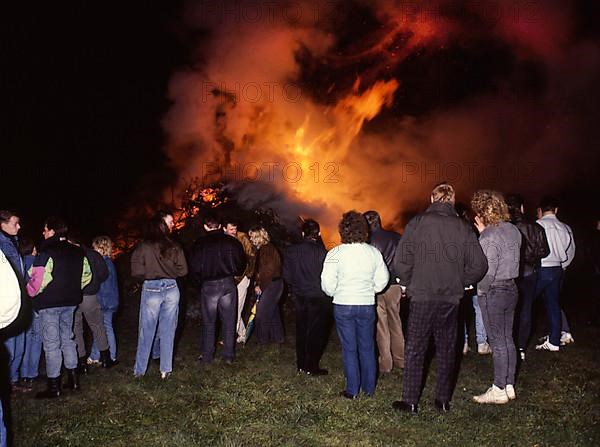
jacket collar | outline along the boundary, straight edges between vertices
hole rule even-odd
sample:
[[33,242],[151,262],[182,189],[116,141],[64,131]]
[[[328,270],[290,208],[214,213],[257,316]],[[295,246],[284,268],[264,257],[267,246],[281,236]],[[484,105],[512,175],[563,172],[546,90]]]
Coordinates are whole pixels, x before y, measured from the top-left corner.
[[458,216],[454,207],[451,203],[443,202],[434,202],[427,208],[426,213],[435,213],[443,215],[452,216]]

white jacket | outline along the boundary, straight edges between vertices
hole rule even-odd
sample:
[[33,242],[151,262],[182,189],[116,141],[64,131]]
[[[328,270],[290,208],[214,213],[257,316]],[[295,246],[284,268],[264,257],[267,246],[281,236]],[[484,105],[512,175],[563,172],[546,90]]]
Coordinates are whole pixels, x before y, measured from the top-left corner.
[[537,223],[541,225],[545,230],[550,250],[550,254],[541,260],[541,267],[554,267],[561,266],[564,270],[570,265],[575,255],[575,243],[572,230],[568,225],[558,220],[555,214],[548,214],[537,220]]
[[375,301],[375,294],[381,291],[387,286],[389,279],[389,273],[380,250],[366,243],[354,243],[352,244],[342,244],[330,250],[325,259],[321,276],[321,287],[326,294],[333,297],[333,304],[356,305],[373,305]]
[[21,290],[15,272],[2,251],[0,251],[0,329],[6,327],[14,321],[18,314],[21,304]]

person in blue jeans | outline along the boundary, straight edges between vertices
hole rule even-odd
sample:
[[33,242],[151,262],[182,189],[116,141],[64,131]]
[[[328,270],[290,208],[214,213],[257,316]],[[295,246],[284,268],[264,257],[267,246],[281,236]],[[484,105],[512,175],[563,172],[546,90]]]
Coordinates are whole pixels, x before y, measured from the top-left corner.
[[371,396],[375,393],[377,364],[375,352],[375,324],[376,318],[375,295],[380,292],[388,285],[389,273],[381,252],[368,243],[369,233],[368,223],[363,215],[355,211],[350,211],[344,214],[338,226],[342,244],[328,251],[321,275],[321,287],[326,294],[333,297],[334,317],[342,348],[343,365],[346,387],[340,394],[344,398],[357,399],[360,389],[366,396]]
[[[0,249],[14,270],[21,285],[25,285],[26,275],[25,265],[19,247],[19,242],[18,233],[20,229],[20,218],[12,212],[7,210],[0,210]],[[25,349],[25,330],[28,324],[23,320],[29,316],[23,313],[28,312],[24,308],[17,320],[11,327],[8,333],[4,335],[4,345],[8,354],[8,370],[12,391],[29,391],[19,385],[19,370],[22,362]]]
[[[25,335],[25,350],[20,370],[23,387],[31,389],[34,381],[39,375],[39,365],[42,349],[41,322],[39,314],[32,309],[31,316],[31,321]],[[38,251],[30,238],[23,238],[21,241],[21,253],[24,259],[26,274],[28,279],[27,273],[32,266]]]
[[[106,333],[109,349],[110,358],[113,365],[117,364],[117,347],[116,338],[113,325],[113,318],[118,309],[119,303],[119,293],[117,272],[114,264],[111,259],[113,247],[113,241],[107,236],[99,236],[94,239],[92,243],[93,249],[99,253],[103,258],[107,266],[109,274],[107,279],[101,283],[97,296],[98,301],[103,314],[103,321]],[[100,364],[101,353],[94,338],[90,355],[87,360],[87,364]]]
[[186,275],[188,271],[187,263],[181,246],[171,238],[169,228],[161,216],[157,215],[150,221],[145,230],[145,238],[135,249],[131,258],[131,271],[132,277],[144,280],[141,295],[139,322],[138,344],[134,369],[134,376],[139,377],[145,375],[158,325],[160,331],[160,371],[161,379],[168,379],[172,372],[173,352],[175,333],[177,326],[180,294],[176,279]]

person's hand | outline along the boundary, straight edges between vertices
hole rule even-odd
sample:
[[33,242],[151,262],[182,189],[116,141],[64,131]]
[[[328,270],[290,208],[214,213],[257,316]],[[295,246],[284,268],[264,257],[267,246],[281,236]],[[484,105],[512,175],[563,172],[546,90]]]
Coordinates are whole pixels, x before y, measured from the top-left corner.
[[475,226],[480,233],[486,228],[482,218],[478,215],[476,215],[475,218]]
[[262,293],[262,292],[261,288],[257,285],[256,287],[255,285],[255,291],[256,295],[261,295]]

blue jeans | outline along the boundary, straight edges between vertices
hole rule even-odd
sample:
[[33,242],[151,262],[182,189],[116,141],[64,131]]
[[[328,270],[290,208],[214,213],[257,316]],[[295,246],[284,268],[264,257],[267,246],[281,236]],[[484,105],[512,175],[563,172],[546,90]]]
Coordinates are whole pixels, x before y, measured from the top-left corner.
[[0,447],[6,447],[7,445],[7,432],[6,427],[4,423],[3,412],[3,403],[1,399],[0,400]]
[[42,348],[41,325],[41,320],[40,316],[37,312],[33,311],[30,325],[25,334],[25,351],[22,364],[21,365],[21,378],[36,378],[39,373],[39,365]]
[[367,395],[374,394],[376,382],[376,371],[377,365],[375,351],[375,332],[376,310],[375,305],[344,305],[334,304],[334,316],[338,334],[342,347],[343,365],[346,382],[346,392],[354,396],[358,395],[361,389]]
[[559,266],[555,267],[541,267],[536,286],[535,296],[543,295],[544,302],[549,322],[550,327],[549,342],[556,346],[560,346],[561,328],[561,311],[559,301],[560,289],[563,273],[562,267]]
[[61,367],[64,359],[65,368],[70,369],[75,369],[78,363],[78,359],[75,341],[73,331],[74,313],[77,306],[65,306],[38,310],[39,311],[43,344],[45,355],[47,378],[51,379],[60,377]]
[[158,325],[160,332],[160,372],[167,373],[172,371],[173,352],[175,332],[177,327],[180,293],[175,279],[144,280],[141,296],[138,343],[134,370],[134,374],[138,376],[145,375],[154,339]]
[[201,293],[201,311],[203,327],[202,332],[203,337],[202,344],[202,361],[208,363],[213,360],[215,348],[215,336],[217,315],[220,317],[223,342],[223,346],[221,356],[224,360],[234,360],[234,354],[237,317],[237,289],[232,277],[211,281],[206,281],[202,284]]
[[[479,305],[479,301],[477,295],[473,295],[472,299],[472,303],[474,311],[475,326],[476,334],[476,341],[478,345],[487,342],[487,335],[482,316],[481,309]],[[467,322],[465,322],[464,329],[464,338],[466,344],[468,340],[467,326]]]
[[23,359],[25,348],[25,331],[18,334],[3,341],[8,352],[9,358],[8,370],[9,372],[9,378],[11,383],[17,383],[19,380],[19,370]]
[[[110,357],[113,361],[117,359],[117,347],[115,334],[113,326],[113,318],[115,311],[111,310],[103,310],[103,322],[106,332],[107,339],[109,348]],[[97,361],[100,357],[100,352],[96,343],[96,341],[94,338],[92,345],[91,352],[89,357],[93,360]]]

